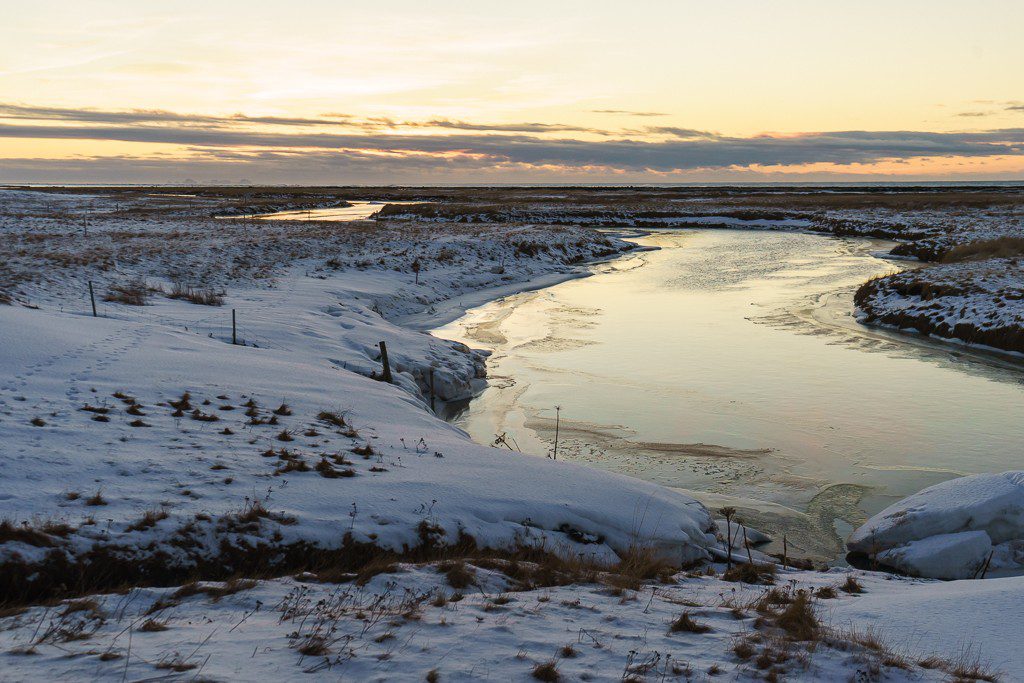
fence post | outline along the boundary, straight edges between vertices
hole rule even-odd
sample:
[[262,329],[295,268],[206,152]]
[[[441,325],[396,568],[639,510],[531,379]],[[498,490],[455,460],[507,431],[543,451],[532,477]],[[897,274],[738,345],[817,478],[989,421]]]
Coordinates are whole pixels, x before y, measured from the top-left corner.
[[388,383],[392,383],[392,376],[388,358],[387,350],[385,342],[381,341],[379,344],[381,355],[381,360],[383,368],[383,380]]
[[92,310],[93,317],[97,317],[97,312],[95,300],[94,295],[93,283],[89,280],[88,285],[90,298]]
[[232,344],[237,346],[236,318],[236,310],[232,308]]
[[430,401],[431,411],[435,410],[435,400],[434,377],[434,368],[431,367],[429,370],[429,379]]
[[555,406],[556,412],[556,425],[554,446],[553,455],[553,460],[557,460],[558,447],[559,439],[560,415],[560,406]]

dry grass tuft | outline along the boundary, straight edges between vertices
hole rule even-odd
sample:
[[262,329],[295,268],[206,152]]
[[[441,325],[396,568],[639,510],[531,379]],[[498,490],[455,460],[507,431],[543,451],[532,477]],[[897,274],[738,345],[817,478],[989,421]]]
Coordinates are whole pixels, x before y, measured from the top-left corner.
[[90,506],[103,506],[108,504],[104,498],[103,498],[101,490],[98,489],[96,493],[85,500],[85,505]]
[[734,566],[723,573],[722,579],[726,581],[747,583],[757,585],[771,585],[775,582],[776,569],[775,565],[770,564],[745,563]]
[[171,595],[172,599],[179,599],[201,594],[207,595],[213,602],[217,602],[223,597],[256,587],[257,581],[250,579],[240,579],[236,578],[227,581],[219,585],[211,584],[202,585],[197,582],[193,582],[182,586]]
[[459,589],[467,588],[475,583],[475,572],[464,563],[460,561],[443,563],[440,567],[441,571],[445,574],[447,583],[454,588]]
[[307,656],[328,656],[331,652],[326,640],[323,636],[315,635],[310,635],[299,642],[294,648],[301,654]]
[[217,292],[211,289],[193,288],[182,283],[174,283],[170,292],[165,293],[168,298],[187,301],[194,304],[212,306],[221,306],[224,302],[223,298],[224,292]]
[[153,527],[160,521],[167,518],[169,514],[166,510],[160,509],[155,509],[151,510],[147,510],[140,519],[126,528],[127,531],[142,531]]
[[795,640],[804,641],[814,640],[818,637],[820,625],[814,611],[809,592],[804,590],[797,590],[794,595],[792,601],[776,618],[775,623],[786,632],[789,637]]
[[699,634],[710,632],[712,629],[705,624],[700,623],[696,621],[691,617],[689,612],[684,611],[681,615],[674,620],[670,625],[669,631],[673,633],[682,632],[696,633]]
[[143,622],[137,630],[141,632],[160,632],[168,630],[167,621],[160,621],[150,618]]
[[103,613],[99,603],[93,599],[80,599],[71,601],[65,604],[65,608],[61,614],[61,616],[65,617],[75,613],[86,612],[91,618],[101,618]]
[[125,283],[111,285],[103,300],[127,305],[142,306],[147,303],[149,288],[143,280],[135,280]]
[[844,583],[839,586],[839,589],[849,594],[861,594],[865,592],[862,586],[853,575],[848,575]]
[[531,673],[532,677],[537,680],[552,683],[556,683],[561,680],[561,675],[557,668],[557,663],[553,660],[536,664]]
[[165,660],[158,662],[154,665],[156,669],[165,670],[169,670],[178,673],[189,671],[198,667],[198,664],[185,662],[185,661],[177,657]]
[[318,419],[340,429],[346,427],[347,425],[343,414],[327,411],[322,411],[318,413],[317,418]]

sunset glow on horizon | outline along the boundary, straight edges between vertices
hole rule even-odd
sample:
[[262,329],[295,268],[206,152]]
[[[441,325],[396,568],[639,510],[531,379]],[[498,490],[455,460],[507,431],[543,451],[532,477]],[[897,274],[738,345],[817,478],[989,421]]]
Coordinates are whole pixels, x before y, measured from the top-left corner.
[[47,0],[5,10],[0,45],[0,182],[177,182],[348,183],[821,181],[836,180],[1024,180],[1024,41],[1019,40],[1024,7],[1018,2],[868,2],[846,5],[791,1],[774,3],[613,2],[489,3],[181,2],[171,7],[111,0],[87,3]]

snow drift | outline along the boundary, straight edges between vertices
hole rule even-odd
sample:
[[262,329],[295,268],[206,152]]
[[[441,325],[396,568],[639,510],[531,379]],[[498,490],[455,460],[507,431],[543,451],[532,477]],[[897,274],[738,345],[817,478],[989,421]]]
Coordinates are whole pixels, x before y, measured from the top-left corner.
[[852,534],[846,545],[852,554],[908,574],[930,578],[957,579],[978,577],[987,564],[987,575],[1024,572],[1024,471],[1012,471],[999,474],[980,474],[946,481],[928,488],[890,506],[870,519]]

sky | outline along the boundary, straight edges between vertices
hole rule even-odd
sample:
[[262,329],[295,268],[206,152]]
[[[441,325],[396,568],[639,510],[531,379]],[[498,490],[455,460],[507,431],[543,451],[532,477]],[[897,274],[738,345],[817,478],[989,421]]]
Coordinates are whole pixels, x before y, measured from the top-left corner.
[[683,0],[579,1],[346,0],[130,2],[119,0],[5,2],[0,2],[0,182],[388,184],[947,180],[1024,180],[1024,4],[1018,0],[924,1]]

